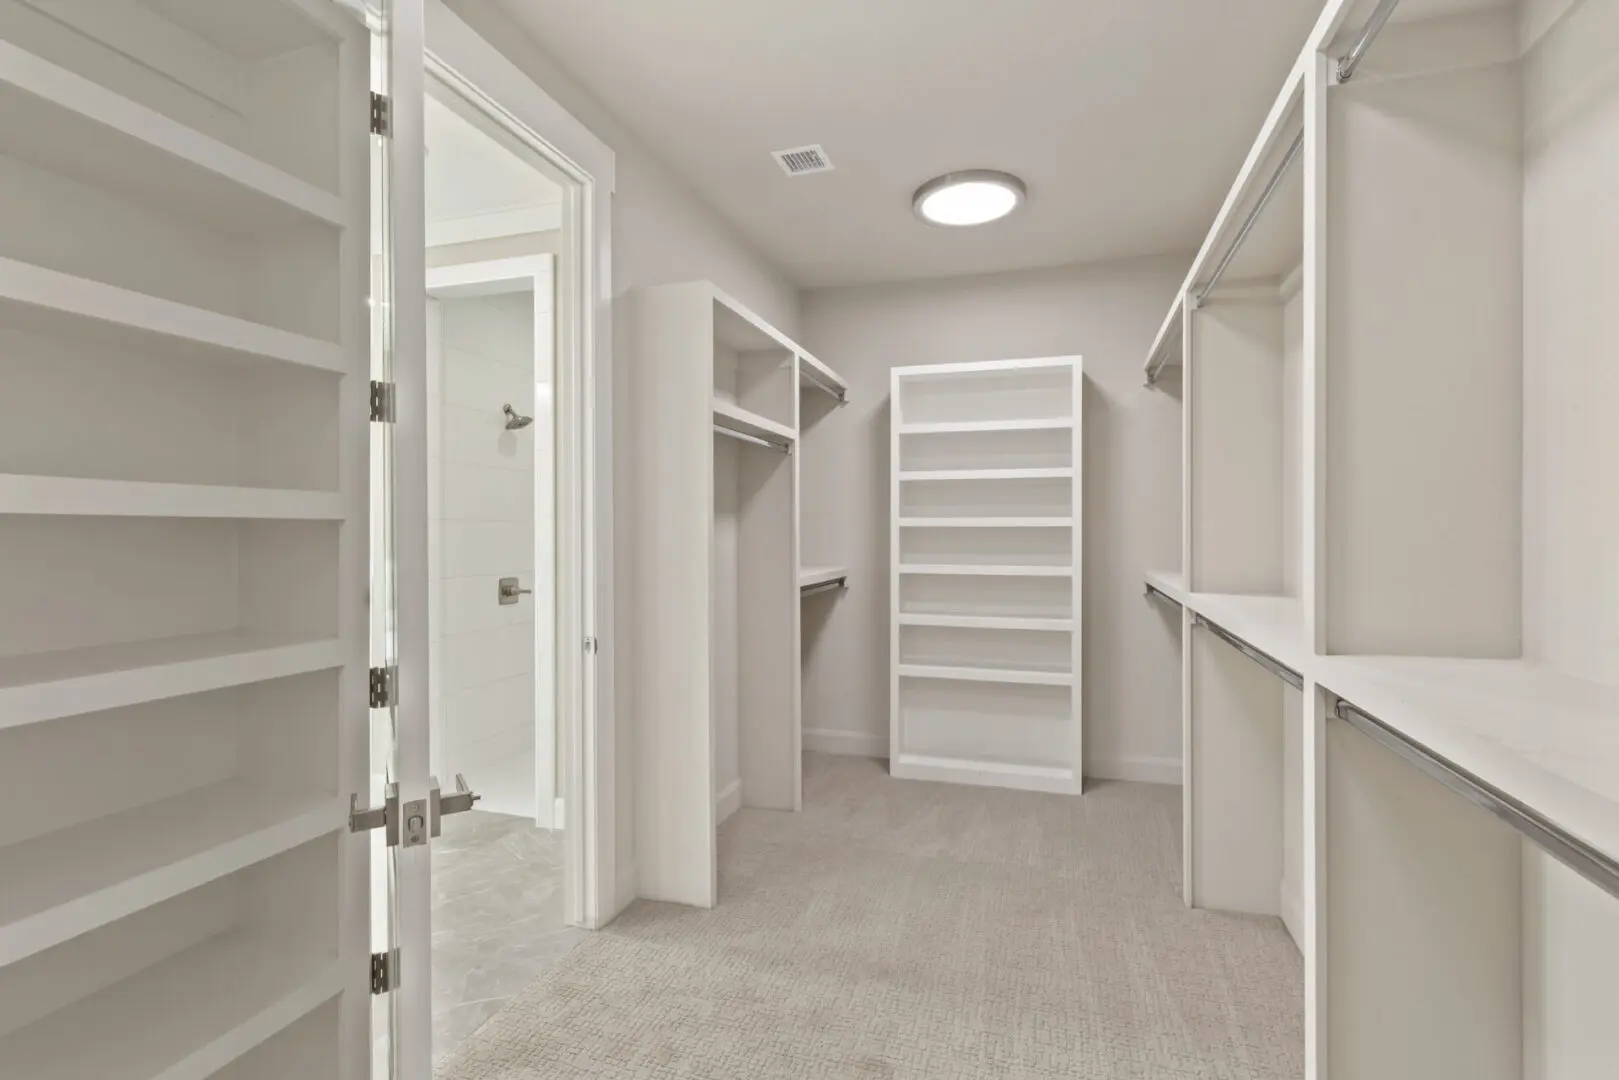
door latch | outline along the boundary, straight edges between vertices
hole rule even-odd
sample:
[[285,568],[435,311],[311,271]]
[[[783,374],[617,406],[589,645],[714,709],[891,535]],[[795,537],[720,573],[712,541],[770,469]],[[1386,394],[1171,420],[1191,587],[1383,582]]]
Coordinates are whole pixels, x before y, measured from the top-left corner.
[[456,773],[456,790],[446,795],[442,794],[437,777],[432,778],[429,799],[431,806],[431,836],[436,837],[441,835],[441,820],[443,816],[467,812],[473,809],[476,802],[480,801],[481,796],[473,792],[467,783],[463,774]]
[[358,794],[351,794],[351,811],[349,821],[350,831],[357,833],[386,828],[386,846],[398,846],[400,842],[400,813],[398,784],[390,781],[385,788],[385,796],[381,806],[360,808]]

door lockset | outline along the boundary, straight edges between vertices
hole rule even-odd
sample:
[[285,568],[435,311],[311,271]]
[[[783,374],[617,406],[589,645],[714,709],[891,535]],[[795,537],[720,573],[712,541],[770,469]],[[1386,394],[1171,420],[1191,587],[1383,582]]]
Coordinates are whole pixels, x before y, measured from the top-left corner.
[[463,774],[456,773],[456,789],[447,795],[441,794],[439,783],[436,777],[432,777],[429,797],[431,804],[431,836],[436,837],[441,835],[441,820],[443,816],[470,811],[481,797],[470,789]]
[[431,787],[427,798],[400,803],[397,783],[388,783],[382,805],[362,808],[357,794],[351,795],[350,832],[386,829],[386,846],[412,847],[424,845],[433,837],[441,835],[441,816],[471,811],[481,797],[470,789],[463,774],[456,773],[456,790],[442,795],[437,777],[430,778]]

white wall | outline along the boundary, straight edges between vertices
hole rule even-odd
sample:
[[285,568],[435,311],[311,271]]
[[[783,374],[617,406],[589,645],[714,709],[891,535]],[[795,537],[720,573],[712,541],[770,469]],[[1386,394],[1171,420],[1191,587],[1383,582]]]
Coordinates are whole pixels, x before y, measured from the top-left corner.
[[[495,0],[445,0],[451,10],[498,49],[615,152],[617,187],[613,200],[613,289],[617,297],[634,288],[690,280],[709,279],[788,334],[797,337],[800,300],[795,286],[747,242],[629,130],[588,93],[552,57],[500,10]],[[636,585],[629,541],[638,525],[634,517],[636,479],[630,469],[632,429],[626,418],[628,398],[621,390],[615,418],[615,601],[615,625],[623,629],[615,641],[602,641],[602,658],[614,665],[617,730],[616,755],[623,779],[616,791],[617,849],[621,883],[633,865],[633,792],[625,771],[633,748],[637,702],[626,674],[631,670],[628,630],[634,625]],[[621,322],[615,329],[615,385],[623,388],[636,376],[625,346],[628,336]],[[619,901],[630,895],[621,887]]]
[[824,417],[807,434],[802,458],[804,563],[848,565],[852,576],[848,593],[810,609],[804,699],[806,746],[885,755],[888,729],[889,370],[892,366],[1075,353],[1083,354],[1087,381],[1085,428],[1084,705],[1088,775],[1180,781],[1180,666],[1175,633],[1166,632],[1163,614],[1143,595],[1142,570],[1178,566],[1180,538],[1180,407],[1175,395],[1142,387],[1142,360],[1186,269],[1187,257],[1171,256],[1043,271],[806,293],[803,344],[849,380],[851,404]]

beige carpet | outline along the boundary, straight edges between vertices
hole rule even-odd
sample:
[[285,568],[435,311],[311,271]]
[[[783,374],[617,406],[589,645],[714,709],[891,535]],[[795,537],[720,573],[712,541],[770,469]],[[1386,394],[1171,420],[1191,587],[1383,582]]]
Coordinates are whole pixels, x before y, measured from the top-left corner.
[[891,780],[879,761],[811,756],[807,761],[803,815],[742,810],[720,831],[721,903],[713,912],[638,902],[611,927],[586,939],[445,1059],[437,1073],[446,1080],[734,1080],[1150,1078],[1296,1079],[1302,1075],[1302,961],[1279,921],[1187,911],[1180,901],[1180,792],[1173,788],[1099,782],[1081,799]]

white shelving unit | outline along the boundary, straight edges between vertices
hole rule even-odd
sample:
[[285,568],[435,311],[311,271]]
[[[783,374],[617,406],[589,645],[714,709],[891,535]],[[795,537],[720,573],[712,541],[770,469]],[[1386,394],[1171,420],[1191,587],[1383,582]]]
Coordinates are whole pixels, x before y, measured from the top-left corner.
[[1619,240],[1605,192],[1618,182],[1619,101],[1610,58],[1619,53],[1619,1],[1461,4],[1332,0],[1286,82],[1147,358],[1147,375],[1183,399],[1183,565],[1145,575],[1150,592],[1181,605],[1187,902],[1283,917],[1303,951],[1307,1078],[1448,1075],[1507,1080],[1594,1080],[1612,1070],[1619,1038],[1596,1004],[1619,998],[1619,606],[1602,587],[1619,566],[1619,522],[1606,473],[1590,466],[1615,456],[1611,293],[1619,286],[1611,254]]
[[892,585],[891,771],[894,776],[1061,792],[1080,792],[1083,773],[1080,673],[1082,367],[1078,357],[893,368],[892,376]]
[[364,840],[347,838],[348,793],[365,790],[366,643],[370,196],[368,31],[336,5],[285,0],[172,0],[89,5],[0,3],[0,327],[0,816],[0,1074],[41,1080],[332,1079],[359,1076],[367,1064],[369,1012]]
[[[710,283],[699,282],[645,289],[633,296],[634,390],[641,485],[637,519],[638,632],[635,654],[638,692],[662,703],[638,729],[635,761],[638,885],[641,896],[708,907],[720,898],[715,837],[719,822],[742,806],[795,812],[801,807],[800,600],[806,581],[799,557],[798,480],[802,399],[841,401],[847,389],[834,372]],[[848,577],[840,567],[806,579],[810,587]]]

